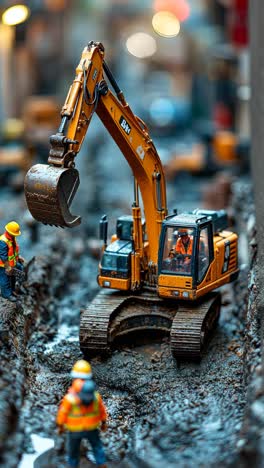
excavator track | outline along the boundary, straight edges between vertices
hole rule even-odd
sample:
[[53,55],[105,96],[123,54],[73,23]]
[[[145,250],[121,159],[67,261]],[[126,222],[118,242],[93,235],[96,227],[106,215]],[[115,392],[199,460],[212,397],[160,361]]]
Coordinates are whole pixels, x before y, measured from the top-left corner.
[[210,293],[200,304],[185,304],[180,306],[173,320],[171,331],[171,349],[172,353],[176,358],[193,359],[200,359],[204,347],[210,336],[211,332],[216,325],[220,314],[221,300],[221,294],[216,292],[217,293]]
[[95,354],[102,354],[108,352],[109,350],[108,330],[111,316],[120,306],[126,298],[126,297],[121,294],[106,294],[109,292],[102,289],[91,303],[88,308],[81,313],[80,328],[80,345],[81,349],[85,354],[88,352]]
[[169,333],[175,313],[175,304],[168,305],[161,299],[154,294],[146,292],[139,295],[128,295],[107,290],[101,290],[88,307],[81,315],[80,326],[80,342],[81,350],[86,354],[104,354],[110,351],[111,346],[115,340],[122,337],[127,334],[148,330],[156,330]]
[[82,352],[86,355],[105,355],[109,353],[114,342],[128,334],[153,330],[166,333],[171,335],[171,351],[176,358],[199,359],[204,345],[209,337],[211,331],[217,323],[221,302],[219,293],[212,293],[198,305],[166,301],[158,297],[153,293],[146,292],[136,295],[127,295],[123,293],[106,290],[101,290],[88,307],[81,313],[80,330],[80,345]]

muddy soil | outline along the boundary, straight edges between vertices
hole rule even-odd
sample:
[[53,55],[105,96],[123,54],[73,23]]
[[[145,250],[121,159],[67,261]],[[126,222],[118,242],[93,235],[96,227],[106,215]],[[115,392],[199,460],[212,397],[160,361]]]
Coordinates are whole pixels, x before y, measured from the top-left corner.
[[[245,403],[243,348],[243,318],[233,305],[230,290],[226,289],[224,297],[227,304],[223,309],[219,326],[201,363],[178,363],[171,357],[168,340],[164,338],[158,342],[135,344],[116,350],[108,360],[93,359],[92,364],[96,383],[107,405],[110,418],[108,431],[103,437],[109,461],[118,462],[124,458],[135,466],[178,466],[223,466],[235,462]],[[76,325],[75,336],[72,330],[67,339],[58,340],[58,335],[54,339],[53,345],[47,337],[33,334],[29,344],[29,350],[32,360],[37,364],[38,374],[30,383],[30,388],[23,411],[25,426],[44,436],[54,437],[55,431],[54,418],[59,400],[70,383],[69,374],[71,363],[79,357],[78,330]],[[63,448],[64,438],[57,437],[56,444],[58,452]],[[70,321],[64,321],[64,325],[76,322],[71,315]]]
[[[241,448],[245,442],[243,428],[248,386],[259,359],[260,349],[257,330],[250,330],[251,336],[247,333],[248,267],[243,264],[241,276],[235,286],[225,287],[223,291],[223,305],[219,325],[200,363],[176,362],[171,356],[167,337],[135,337],[115,350],[106,360],[95,358],[91,361],[96,383],[108,407],[109,419],[108,431],[103,436],[109,466],[147,467],[238,466]],[[46,466],[66,466],[64,460],[65,436],[56,436],[55,417],[60,400],[70,384],[69,375],[73,362],[81,356],[78,340],[78,328],[80,311],[94,296],[98,290],[96,280],[98,260],[92,256],[91,243],[87,235],[92,226],[85,222],[73,237],[69,231],[60,231],[41,227],[40,242],[31,247],[28,233],[27,237],[32,253],[42,254],[42,265],[33,272],[28,294],[22,301],[20,312],[11,307],[9,325],[20,320],[20,326],[15,326],[16,333],[10,333],[1,350],[2,366],[1,408],[7,405],[5,430],[11,435],[2,441],[2,466],[16,467],[21,453],[32,451],[30,435],[34,434],[55,439],[55,448],[51,461]],[[249,369],[247,357],[250,348],[255,357],[253,368]],[[82,453],[82,466],[92,466],[85,458],[88,447],[83,446]],[[240,217],[248,217],[248,205],[245,200]],[[19,339],[19,345],[14,338],[15,334]],[[7,310],[4,302],[0,308]]]

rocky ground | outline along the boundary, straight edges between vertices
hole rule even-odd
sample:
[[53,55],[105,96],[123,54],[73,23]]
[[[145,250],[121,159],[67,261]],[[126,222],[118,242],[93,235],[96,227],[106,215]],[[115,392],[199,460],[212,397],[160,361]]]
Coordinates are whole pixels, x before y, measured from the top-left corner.
[[[238,466],[247,459],[247,450],[254,452],[255,446],[250,443],[248,418],[250,413],[248,402],[254,403],[260,363],[260,342],[257,311],[255,305],[255,252],[254,209],[251,199],[251,186],[243,181],[235,187],[234,208],[237,214],[237,227],[242,232],[243,250],[249,245],[249,257],[246,253],[241,256],[241,275],[235,287],[226,287],[223,292],[223,306],[219,325],[201,363],[176,362],[171,356],[167,337],[131,342],[117,350],[107,359],[93,358],[92,363],[95,380],[109,410],[109,428],[103,437],[110,466],[147,467]],[[17,308],[1,299],[1,374],[0,396],[1,406],[0,429],[1,461],[3,466],[16,467],[22,453],[32,451],[30,434],[56,439],[51,461],[44,466],[65,466],[64,457],[65,436],[56,436],[55,417],[59,402],[70,383],[69,373],[73,362],[81,356],[78,341],[78,327],[80,311],[96,293],[97,259],[92,256],[91,242],[87,236],[88,228],[86,223],[74,238],[69,231],[56,231],[56,236],[46,234],[53,232],[51,228],[41,228],[39,244],[31,245],[28,231],[25,235],[32,254],[38,253],[37,259],[30,264],[26,285],[27,294],[21,296],[21,305]],[[91,466],[84,457],[87,447],[83,446],[82,466]]]

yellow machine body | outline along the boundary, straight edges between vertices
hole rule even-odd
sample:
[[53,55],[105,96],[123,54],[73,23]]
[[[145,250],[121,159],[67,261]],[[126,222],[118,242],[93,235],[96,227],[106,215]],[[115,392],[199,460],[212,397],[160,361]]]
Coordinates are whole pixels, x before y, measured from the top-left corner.
[[[151,288],[162,298],[177,298],[195,300],[233,279],[238,272],[237,261],[237,235],[226,231],[227,226],[225,214],[214,212],[210,213],[190,214],[182,221],[176,217],[173,221],[167,215],[166,186],[163,168],[158,154],[144,122],[132,112],[104,59],[104,46],[100,43],[91,42],[83,51],[81,59],[76,69],[76,75],[61,111],[62,120],[58,132],[50,138],[51,146],[47,165],[37,165],[32,167],[26,176],[25,185],[25,192],[29,210],[38,221],[59,226],[73,227],[81,222],[81,217],[70,214],[70,205],[79,184],[79,176],[74,164],[74,160],[79,151],[94,113],[96,113],[124,155],[133,173],[135,181],[135,198],[132,207],[132,215],[126,219],[120,220],[116,235],[108,245],[105,234],[99,271],[98,282],[101,287],[126,291],[135,291],[146,287]],[[173,251],[176,268],[167,270],[166,257],[173,248],[173,241],[178,242],[179,233],[173,231],[173,225],[188,228],[192,244],[192,252],[187,254],[188,259],[184,258],[182,269],[178,266],[180,255]],[[200,239],[206,243],[203,261],[199,245]],[[139,190],[144,208],[144,220],[142,221],[139,199]],[[104,76],[106,75],[116,94],[110,90]],[[228,258],[228,267],[225,269],[227,250],[231,252]],[[170,237],[165,236],[171,222]],[[183,269],[188,265],[188,275]]]

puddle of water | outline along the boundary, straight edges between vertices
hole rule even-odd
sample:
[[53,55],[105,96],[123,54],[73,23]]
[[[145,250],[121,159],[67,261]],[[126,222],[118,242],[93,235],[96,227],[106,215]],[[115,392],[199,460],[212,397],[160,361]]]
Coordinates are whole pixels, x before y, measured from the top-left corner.
[[48,353],[52,352],[54,347],[60,343],[61,341],[66,340],[69,342],[77,342],[79,339],[79,327],[70,325],[64,323],[59,326],[58,331],[54,338],[51,342],[47,343],[45,347]]
[[[42,466],[48,466],[47,462],[49,462],[49,456],[51,452],[54,447],[54,439],[44,438],[39,436],[33,433],[31,436],[32,443],[35,453],[31,454],[23,454],[21,461],[18,466],[18,468],[36,468]],[[42,463],[45,462],[45,465]]]

